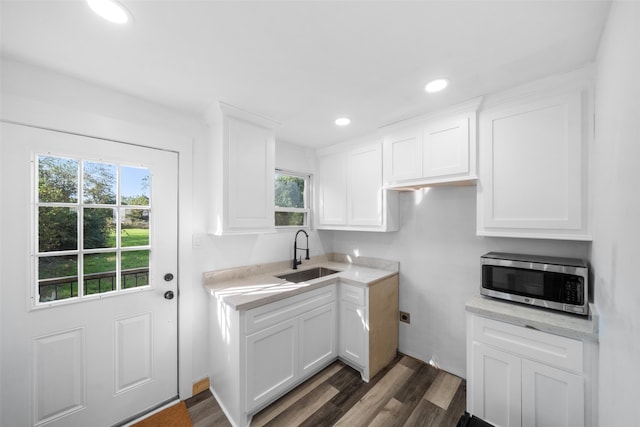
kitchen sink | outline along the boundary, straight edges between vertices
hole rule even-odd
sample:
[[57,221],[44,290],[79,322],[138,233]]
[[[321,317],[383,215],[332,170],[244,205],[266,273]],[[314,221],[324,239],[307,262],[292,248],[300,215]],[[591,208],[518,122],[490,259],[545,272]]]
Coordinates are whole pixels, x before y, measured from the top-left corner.
[[339,270],[334,270],[329,268],[323,267],[316,267],[308,269],[282,275],[276,276],[279,278],[287,280],[287,281],[296,283],[303,282],[315,279],[322,277],[340,272]]

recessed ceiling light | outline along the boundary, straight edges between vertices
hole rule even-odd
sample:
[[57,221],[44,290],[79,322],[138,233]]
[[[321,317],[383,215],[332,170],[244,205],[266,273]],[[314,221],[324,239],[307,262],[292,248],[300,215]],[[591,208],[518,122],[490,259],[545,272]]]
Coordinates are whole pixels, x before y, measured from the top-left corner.
[[119,3],[113,0],[87,0],[88,4],[93,11],[103,18],[113,23],[124,24],[130,20],[130,15],[126,9]]
[[439,92],[447,87],[449,83],[447,79],[437,79],[428,83],[425,87],[425,91],[429,93]]
[[335,124],[339,126],[345,126],[349,124],[350,124],[351,120],[349,118],[343,117],[344,118],[339,118],[335,120]]

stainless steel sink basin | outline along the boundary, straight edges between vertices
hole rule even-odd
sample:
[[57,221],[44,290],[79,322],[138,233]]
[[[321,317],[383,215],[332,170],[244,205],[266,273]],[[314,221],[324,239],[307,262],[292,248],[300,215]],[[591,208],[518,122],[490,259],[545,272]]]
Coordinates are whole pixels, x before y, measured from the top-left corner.
[[287,280],[287,281],[296,283],[303,282],[315,279],[322,277],[340,272],[340,271],[324,267],[316,267],[310,269],[304,270],[277,276],[279,278]]

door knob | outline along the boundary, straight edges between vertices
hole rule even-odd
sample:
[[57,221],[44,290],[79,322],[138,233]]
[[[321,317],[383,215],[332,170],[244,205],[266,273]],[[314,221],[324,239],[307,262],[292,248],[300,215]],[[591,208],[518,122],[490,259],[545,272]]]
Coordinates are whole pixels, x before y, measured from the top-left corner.
[[164,298],[170,300],[174,298],[174,292],[170,290],[164,293]]

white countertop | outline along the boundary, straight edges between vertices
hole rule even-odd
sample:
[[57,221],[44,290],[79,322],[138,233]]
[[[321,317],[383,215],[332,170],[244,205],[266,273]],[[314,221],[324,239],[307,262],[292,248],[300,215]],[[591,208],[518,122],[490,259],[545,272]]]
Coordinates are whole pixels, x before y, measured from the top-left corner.
[[[303,262],[297,269],[285,268],[278,271],[277,267],[283,268],[281,263],[265,266],[248,266],[225,270],[221,272],[210,272],[204,274],[204,287],[210,294],[236,310],[246,310],[335,283],[339,280],[359,286],[369,286],[398,273],[398,263],[381,260],[377,263],[368,259],[367,266],[354,263],[324,260]],[[327,267],[340,272],[305,282],[293,283],[275,276],[307,270],[316,267]]]
[[589,316],[581,316],[537,308],[518,303],[505,301],[478,295],[466,303],[466,311],[489,318],[521,326],[580,340],[598,341],[598,316],[595,307],[591,303]]

